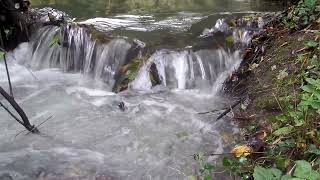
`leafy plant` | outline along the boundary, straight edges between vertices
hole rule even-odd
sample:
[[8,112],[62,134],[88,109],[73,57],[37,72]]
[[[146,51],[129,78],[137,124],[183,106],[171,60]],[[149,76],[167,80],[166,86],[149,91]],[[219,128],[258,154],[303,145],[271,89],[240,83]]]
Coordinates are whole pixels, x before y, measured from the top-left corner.
[[300,110],[302,110],[307,111],[310,107],[318,111],[316,112],[320,114],[319,108],[320,110],[320,79],[314,80],[316,79],[308,78],[306,79],[307,83],[309,83],[302,87],[303,91],[302,100],[300,104],[298,105]]
[[313,40],[310,40],[305,42],[305,46],[308,48],[315,48],[319,46],[319,43]]
[[[202,180],[212,180],[213,176],[212,178],[212,173],[214,169],[214,166],[212,164],[208,163],[204,160],[204,155],[201,153],[199,153],[194,155],[194,159],[197,161],[199,168],[199,173],[200,173],[199,175]],[[189,179],[191,179],[190,177]]]
[[252,172],[250,172],[250,168],[247,167],[250,166],[250,162],[251,163],[247,157],[241,156],[242,157],[235,158],[227,157],[223,158],[223,166],[224,166],[229,169],[233,172],[237,174],[236,175],[241,177],[243,179],[250,179]]
[[320,173],[313,170],[311,164],[308,162],[304,160],[297,160],[299,161],[295,161],[295,169],[293,173],[291,174],[284,175],[281,170],[274,168],[264,168],[260,166],[256,166],[254,170],[253,176],[255,180],[319,180],[320,178]]
[[60,43],[60,38],[59,34],[55,34],[57,35],[54,35],[52,40],[51,41],[49,45],[49,48],[51,48],[56,45],[59,45]]
[[1,49],[0,52],[0,59],[3,59],[5,54],[5,51],[4,53]]
[[272,168],[264,168],[260,166],[256,166],[254,170],[253,176],[255,180],[280,180],[282,175],[282,171],[278,170],[280,169]]
[[285,25],[291,29],[295,29],[299,27],[300,26],[305,26],[316,20],[316,10],[317,0],[300,0],[297,6],[293,6],[286,16],[283,21],[284,21]]

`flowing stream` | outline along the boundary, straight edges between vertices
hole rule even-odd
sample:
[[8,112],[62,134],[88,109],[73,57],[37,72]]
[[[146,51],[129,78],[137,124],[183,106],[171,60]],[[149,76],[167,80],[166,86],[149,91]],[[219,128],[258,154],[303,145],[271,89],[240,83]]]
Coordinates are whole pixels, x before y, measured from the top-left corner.
[[[15,99],[24,109],[33,124],[38,125],[48,118],[53,117],[38,128],[43,135],[16,135],[24,129],[9,116],[4,110],[0,110],[0,180],[60,180],[79,179],[83,180],[128,179],[186,179],[197,170],[197,164],[193,157],[196,152],[219,153],[228,152],[237,139],[238,128],[230,120],[216,120],[217,114],[197,114],[201,112],[223,109],[230,106],[231,100],[222,93],[223,83],[241,63],[241,50],[248,45],[254,31],[246,28],[259,29],[262,22],[240,24],[241,28],[230,28],[225,19],[237,18],[263,10],[262,6],[250,5],[252,1],[228,0],[229,5],[218,3],[223,11],[208,12],[206,1],[199,5],[194,8],[177,4],[176,8],[165,11],[165,7],[160,6],[167,15],[161,15],[151,11],[146,12],[144,6],[132,7],[128,5],[125,9],[119,8],[121,4],[109,4],[105,13],[101,13],[100,7],[91,7],[86,11],[79,6],[68,12],[80,20],[74,20],[61,28],[53,26],[46,26],[38,29],[32,36],[30,42],[20,44],[14,51],[7,53]],[[135,77],[129,84],[127,90],[119,93],[113,93],[120,69],[130,60],[130,52],[138,49],[138,56],[147,56],[146,60],[139,68]],[[0,62],[0,85],[8,88],[4,64]],[[149,73],[154,65],[160,82],[155,86]],[[69,1],[55,1],[53,8],[68,7]],[[217,157],[205,157],[207,161],[218,164]],[[224,42],[229,35],[234,40],[231,45]],[[59,34],[60,43],[52,45],[52,41]],[[96,31],[104,36],[103,40],[95,35]],[[35,1],[40,7],[48,5]],[[89,18],[90,14],[95,8],[95,13]],[[108,9],[114,6],[115,12]],[[153,6],[147,3],[146,7]]]

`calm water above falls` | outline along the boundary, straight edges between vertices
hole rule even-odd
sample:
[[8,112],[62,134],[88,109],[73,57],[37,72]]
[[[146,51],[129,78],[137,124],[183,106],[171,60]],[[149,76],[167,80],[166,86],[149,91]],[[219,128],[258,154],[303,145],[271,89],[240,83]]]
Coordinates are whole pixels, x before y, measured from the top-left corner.
[[208,14],[222,12],[232,12],[255,11],[273,11],[280,10],[281,7],[277,1],[259,0],[94,0],[96,1],[88,0],[31,0],[34,6],[43,7],[50,5],[50,6],[64,11],[75,16],[73,17],[83,18],[102,17],[117,14],[157,14],[158,17],[165,16],[170,16],[170,13],[185,12]]
[[[22,129],[6,112],[0,110],[1,133],[0,138],[0,179],[28,180],[77,179],[102,179],[106,177],[113,179],[186,179],[195,172],[196,163],[191,155],[199,152],[220,153],[227,151],[236,140],[234,136],[238,131],[236,126],[227,120],[215,121],[216,114],[199,115],[200,112],[228,107],[230,100],[221,93],[222,83],[239,65],[241,61],[240,49],[247,45],[253,32],[241,28],[231,29],[224,23],[223,18],[241,17],[251,11],[275,10],[274,4],[267,4],[262,1],[207,1],[203,0],[175,1],[137,1],[41,1],[32,2],[39,6],[51,6],[67,12],[72,16],[79,18],[68,27],[61,29],[49,26],[40,29],[33,34],[30,42],[21,44],[18,48],[8,54],[9,64],[16,99],[24,108],[33,124],[39,124],[52,115],[54,117],[39,128],[44,136],[22,135],[15,137]],[[116,74],[126,61],[131,50],[139,46],[141,53],[149,53],[148,60],[140,67],[136,77],[129,85],[129,90],[116,94],[111,91],[117,79]],[[86,30],[82,25],[92,25],[110,40],[102,42]],[[156,68],[161,84],[153,86],[149,74],[152,63]],[[48,48],[56,34],[60,34],[61,44]],[[227,36],[233,36],[235,45],[226,45],[224,41]],[[7,87],[5,73],[0,73],[0,85]],[[207,157],[208,161],[219,164],[215,157]],[[126,108],[122,112],[118,106],[123,101]],[[5,72],[4,65],[0,63],[0,72]],[[145,43],[146,49],[140,48]]]

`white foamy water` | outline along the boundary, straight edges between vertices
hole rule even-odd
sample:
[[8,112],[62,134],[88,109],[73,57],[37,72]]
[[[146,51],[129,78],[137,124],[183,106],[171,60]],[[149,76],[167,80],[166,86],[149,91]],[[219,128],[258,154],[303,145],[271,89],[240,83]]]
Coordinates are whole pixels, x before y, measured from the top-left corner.
[[[111,177],[115,179],[163,179],[187,179],[184,175],[172,169],[177,169],[186,174],[192,174],[194,165],[192,154],[199,152],[223,152],[224,147],[223,142],[220,138],[220,132],[226,132],[233,133],[233,126],[224,121],[214,122],[210,116],[198,116],[197,112],[210,109],[221,108],[222,104],[212,103],[223,101],[218,97],[206,94],[201,95],[198,91],[178,91],[129,96],[117,95],[104,90],[109,88],[97,82],[95,83],[79,74],[68,74],[52,69],[37,71],[33,71],[35,78],[22,66],[15,64],[11,61],[10,66],[13,82],[15,96],[30,118],[33,124],[39,124],[52,114],[53,118],[39,128],[44,136],[29,135],[14,136],[24,129],[17,123],[4,111],[0,110],[1,133],[0,138],[0,174],[8,174],[18,180],[23,179],[48,179],[53,178],[60,179],[75,178],[90,179],[102,176]],[[1,73],[0,78],[1,86],[6,86],[6,79],[5,74]],[[126,109],[123,113],[118,107],[120,100],[126,104]],[[186,134],[181,138],[180,134]],[[0,64],[0,69],[4,67]]]
[[106,32],[117,29],[121,28],[122,29],[145,32],[149,31],[153,31],[163,29],[183,31],[189,30],[187,29],[191,27],[191,25],[205,18],[204,16],[199,16],[199,14],[187,13],[180,13],[179,15],[165,18],[160,20],[151,15],[147,16],[131,15],[120,15],[113,17],[107,18],[103,17],[99,17],[79,22],[79,24],[87,25],[91,25],[100,30]]
[[[117,94],[111,92],[118,73],[127,60],[127,54],[134,45],[124,38],[115,38],[103,43],[97,41],[81,27],[72,24],[62,29],[48,26],[40,29],[32,38],[31,42],[22,44],[13,52],[8,53],[8,58],[15,98],[25,110],[32,123],[38,125],[49,117],[54,117],[39,128],[43,135],[14,136],[24,129],[4,111],[0,110],[1,133],[0,138],[0,179],[11,176],[18,180],[50,179],[93,179],[107,177],[113,179],[173,179],[185,179],[194,173],[196,165],[192,155],[201,152],[209,152],[222,153],[228,149],[226,140],[222,136],[232,137],[238,131],[230,121],[215,121],[215,115],[197,115],[201,112],[229,107],[228,99],[220,94],[223,83],[239,65],[241,61],[240,51],[233,51],[225,48],[195,50],[189,49],[157,49],[139,69],[137,77],[130,83],[127,91]],[[152,86],[149,72],[153,63],[156,67],[161,84]],[[4,64],[0,61],[0,85],[7,88]],[[60,44],[49,48],[53,38],[56,34],[60,35]],[[125,105],[124,109],[118,108],[121,103]],[[138,17],[128,16],[133,21]],[[5,102],[1,96],[0,102]]]
[[199,89],[206,90],[214,95],[222,88],[224,82],[239,66],[241,61],[241,57],[238,51],[232,52],[228,52],[222,49],[218,49],[214,50],[202,50],[195,52],[189,50],[179,51],[161,50],[156,52],[150,57],[148,61],[140,70],[137,77],[131,84],[131,89],[146,91],[151,89],[152,85],[149,73],[152,62],[156,65],[159,77],[162,82],[162,85],[173,89]]

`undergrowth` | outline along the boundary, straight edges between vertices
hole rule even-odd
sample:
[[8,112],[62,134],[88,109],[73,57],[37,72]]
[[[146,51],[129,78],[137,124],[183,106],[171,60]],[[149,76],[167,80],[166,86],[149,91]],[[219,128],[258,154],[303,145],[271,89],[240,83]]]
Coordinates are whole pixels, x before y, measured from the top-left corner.
[[[259,128],[258,122],[253,123],[244,129],[249,134],[258,134],[253,140],[260,145],[257,149],[252,147],[251,144],[245,144],[235,147],[232,152],[233,156],[228,156],[223,159],[223,165],[238,177],[242,179],[269,180],[320,180],[320,39],[320,33],[317,29],[319,26],[319,2],[316,0],[300,0],[298,4],[289,8],[286,15],[282,19],[283,25],[288,32],[299,31],[304,32],[315,24],[316,29],[309,32],[312,36],[308,40],[304,40],[303,48],[296,52],[293,59],[283,59],[282,62],[277,62],[285,65],[288,69],[280,66],[282,69],[276,74],[272,80],[273,88],[269,90],[273,100],[268,99],[268,103],[272,103],[280,112],[268,114],[264,119],[270,128]],[[213,179],[212,166],[207,166],[201,161],[199,165],[201,172],[197,179]],[[272,68],[276,68],[275,64]]]

